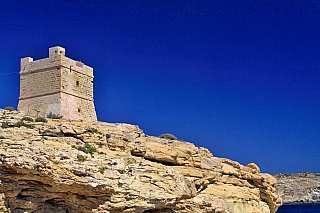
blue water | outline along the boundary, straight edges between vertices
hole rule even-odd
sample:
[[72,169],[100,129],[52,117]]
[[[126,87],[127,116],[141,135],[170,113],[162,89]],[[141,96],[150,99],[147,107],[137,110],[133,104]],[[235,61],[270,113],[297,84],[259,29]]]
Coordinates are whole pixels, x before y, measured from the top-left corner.
[[284,205],[280,207],[276,213],[320,213],[320,203],[316,203],[318,204],[298,204]]

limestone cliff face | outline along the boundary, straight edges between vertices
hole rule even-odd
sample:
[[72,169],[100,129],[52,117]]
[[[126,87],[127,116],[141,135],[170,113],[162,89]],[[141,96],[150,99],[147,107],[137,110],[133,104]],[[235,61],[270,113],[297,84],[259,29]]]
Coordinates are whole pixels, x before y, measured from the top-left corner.
[[23,124],[20,128],[14,126],[24,115],[20,112],[12,112],[0,110],[0,125],[4,123],[0,129],[0,212],[75,213],[97,212],[104,213],[175,213],[210,213],[214,212],[227,213],[274,213],[281,204],[281,200],[275,190],[276,179],[270,175],[260,173],[258,166],[253,163],[245,166],[228,159],[214,157],[207,149],[195,146],[191,143],[158,138],[145,135],[137,126],[126,124],[114,124],[99,122],[91,122],[51,120],[47,123],[33,122],[26,122],[34,128],[26,128]]
[[276,186],[278,195],[282,197],[284,203],[311,203],[320,202],[320,173],[298,173],[296,174],[285,174],[273,175],[278,181]]

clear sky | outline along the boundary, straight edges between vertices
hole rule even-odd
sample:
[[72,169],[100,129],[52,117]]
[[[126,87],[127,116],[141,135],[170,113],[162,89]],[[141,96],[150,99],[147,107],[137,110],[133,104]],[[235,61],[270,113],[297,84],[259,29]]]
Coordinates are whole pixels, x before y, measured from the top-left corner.
[[172,133],[180,139],[208,148],[216,157],[226,157],[246,165],[251,162],[257,163],[263,172],[274,173],[311,172],[320,172],[320,0],[230,0],[226,1],[204,0],[137,0],[131,1],[113,0],[68,1],[64,0],[46,1],[20,1],[2,0],[0,6],[0,108],[11,106],[17,107],[19,95],[19,74],[20,58],[30,56],[36,60],[48,57],[48,48],[54,46],[66,47],[66,55],[72,59],[79,60],[94,68],[94,95],[97,114],[100,121],[135,124],[141,127],[147,135],[157,136],[163,133]]

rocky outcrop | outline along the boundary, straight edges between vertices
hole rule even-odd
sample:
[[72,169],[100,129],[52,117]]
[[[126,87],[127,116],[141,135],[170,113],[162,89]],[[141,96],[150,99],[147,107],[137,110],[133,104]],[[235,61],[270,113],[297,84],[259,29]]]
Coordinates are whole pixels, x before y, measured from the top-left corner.
[[282,197],[284,203],[313,203],[320,202],[320,173],[298,173],[294,174],[284,174],[274,175],[278,182],[276,185],[277,190],[277,194]]
[[281,200],[275,190],[276,179],[270,175],[260,173],[259,167],[253,163],[244,166],[232,160],[214,157],[206,148],[197,147],[191,143],[164,139],[145,135],[137,126],[126,124],[114,124],[99,122],[91,122],[51,120],[47,123],[25,121],[18,123],[24,115],[22,112],[0,110],[0,126],[3,122],[0,132],[0,208],[3,212],[27,212],[84,213],[88,212],[121,213],[174,213],[210,213],[214,212],[227,213],[246,213],[251,212],[260,213],[274,213],[281,204]]

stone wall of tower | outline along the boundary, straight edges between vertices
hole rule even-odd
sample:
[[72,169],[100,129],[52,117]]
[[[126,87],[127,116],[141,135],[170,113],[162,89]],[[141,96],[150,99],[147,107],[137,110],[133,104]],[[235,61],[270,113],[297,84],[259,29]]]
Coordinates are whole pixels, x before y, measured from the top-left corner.
[[56,93],[54,94],[50,94],[43,96],[35,97],[31,99],[19,100],[18,109],[20,111],[25,111],[27,115],[35,117],[46,117],[50,112],[54,114],[61,115],[61,102],[60,93]]
[[65,93],[93,101],[93,70],[92,68],[87,66],[80,62],[67,59],[62,61],[61,72],[61,90],[64,94]]
[[60,61],[60,57],[54,58],[49,58],[33,61],[33,58],[28,57],[21,59],[20,74],[20,95],[18,107],[18,110],[27,112],[31,116],[39,116],[44,117],[50,112],[57,114],[61,114],[60,93],[61,78]]
[[61,76],[61,86],[62,90],[61,97],[61,107],[62,113],[68,117],[73,120],[77,119],[84,120],[96,120],[95,110],[93,102],[93,69],[87,66],[80,62],[71,60],[66,58],[66,59],[62,61]]
[[20,97],[19,99],[18,110],[24,111],[33,116],[42,116],[44,117],[50,113],[61,115],[64,119],[77,120],[97,120],[96,114],[93,101],[93,69],[79,61],[75,61],[65,56],[65,49],[61,47],[54,47],[49,49],[49,58],[33,61],[33,59],[29,57],[21,59],[20,80]]
[[93,121],[97,119],[96,116],[95,111],[91,110],[94,109],[94,105],[92,101],[91,101],[74,96],[63,93],[61,95],[61,100],[65,100],[61,102],[61,113],[65,119],[65,117],[66,117],[71,120],[89,120],[89,121],[93,120]]
[[20,99],[26,99],[34,97],[43,96],[47,94],[56,93],[60,92],[61,76],[61,72],[59,68],[59,67],[50,67],[43,69],[35,70],[25,73],[21,73],[20,78]]

